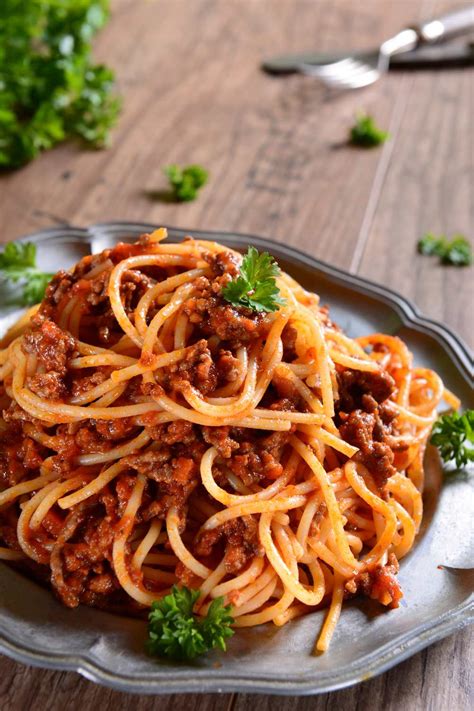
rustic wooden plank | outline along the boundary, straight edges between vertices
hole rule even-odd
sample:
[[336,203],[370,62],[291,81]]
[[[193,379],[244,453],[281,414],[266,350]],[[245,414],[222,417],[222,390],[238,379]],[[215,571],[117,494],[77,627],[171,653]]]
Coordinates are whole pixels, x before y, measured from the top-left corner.
[[263,711],[323,711],[330,709],[363,709],[367,711],[441,711],[448,709],[467,711],[471,708],[473,677],[474,632],[471,627],[430,647],[386,673],[371,680],[344,690],[303,698],[248,695],[192,695],[177,695],[153,697],[125,694],[98,686],[72,673],[56,672],[25,667],[3,657],[0,660],[0,706],[9,711],[23,711],[30,708],[58,711],[64,708],[73,711],[80,708],[100,709],[104,711],[127,711],[131,706],[138,711],[150,711],[154,709],[165,711],[187,707],[189,711],[243,711],[257,707]]
[[[463,144],[472,111],[472,85],[468,72],[388,76],[383,83],[365,91],[334,98],[309,79],[295,76],[280,81],[255,71],[260,58],[266,54],[318,45],[321,49],[373,43],[435,5],[430,2],[369,0],[354,7],[352,0],[245,0],[164,0],[149,2],[116,0],[113,20],[98,40],[97,55],[116,67],[126,101],[112,151],[85,153],[70,145],[60,147],[17,173],[0,178],[0,240],[7,240],[55,222],[85,224],[97,220],[128,218],[188,226],[261,233],[300,247],[342,266],[350,266],[411,296],[429,313],[445,319],[466,336],[469,323],[465,306],[469,297],[466,272],[442,270],[429,261],[413,258],[413,245],[423,229],[472,230],[472,188],[470,184],[469,136]],[[385,675],[348,690],[302,700],[247,696],[208,696],[136,697],[96,687],[79,676],[24,667],[4,658],[0,660],[0,707],[10,709],[43,708],[168,709],[184,706],[209,710],[259,705],[274,709],[309,708],[467,709],[471,680],[468,675],[470,633],[466,631],[429,648]],[[172,161],[200,161],[211,170],[213,180],[196,203],[179,206],[151,201],[149,193],[164,187],[160,166]],[[381,151],[360,152],[340,148],[356,109],[370,110],[394,137]]]
[[259,711],[325,711],[329,709],[375,711],[440,711],[451,709],[458,711],[467,711],[472,708],[472,655],[474,636],[472,629],[450,637],[437,644],[430,647],[386,673],[371,680],[344,690],[320,695],[297,699],[290,697],[258,697],[254,695],[238,695],[233,711],[243,711],[254,708],[258,705]]
[[231,694],[216,695],[180,694],[157,697],[122,693],[96,685],[75,674],[37,669],[17,664],[2,657],[0,668],[0,707],[6,711],[24,711],[28,709],[55,711],[66,709],[70,711],[82,710],[119,711],[151,711],[156,708],[162,711],[176,711],[184,708],[188,711],[230,711],[235,696]]
[[[472,345],[474,341],[472,310],[474,299],[473,269],[442,266],[437,258],[427,258],[416,253],[416,243],[425,232],[450,235],[462,232],[472,240],[474,236],[474,143],[472,119],[474,106],[474,84],[472,71],[467,68],[435,73],[419,72],[411,74],[407,92],[407,108],[402,117],[398,133],[393,139],[392,157],[376,208],[361,231],[353,265],[354,270],[397,290],[412,299],[423,312],[448,324]],[[434,7],[444,10],[454,6],[452,2],[438,2]]]
[[[260,233],[294,244],[306,245],[315,255],[348,267],[381,153],[352,151],[341,147],[358,108],[374,111],[382,124],[389,126],[399,113],[404,81],[400,74],[391,75],[384,83],[361,94],[331,95],[312,79],[294,75],[285,79],[269,77],[257,68],[262,57],[275,52],[319,45],[321,49],[376,42],[401,25],[408,15],[404,3],[385,2],[381,13],[378,0],[368,0],[348,19],[349,0],[309,2],[288,0],[229,1],[193,0],[164,0],[160,2],[118,2],[116,15],[97,41],[97,55],[116,67],[125,102],[112,150],[100,152],[80,151],[72,144],[62,146],[0,182],[0,234],[4,240],[55,222],[71,222],[82,225],[98,220],[128,218],[187,226]],[[212,181],[195,203],[180,205],[152,201],[149,195],[165,185],[161,166],[174,161],[202,162],[210,169]]]

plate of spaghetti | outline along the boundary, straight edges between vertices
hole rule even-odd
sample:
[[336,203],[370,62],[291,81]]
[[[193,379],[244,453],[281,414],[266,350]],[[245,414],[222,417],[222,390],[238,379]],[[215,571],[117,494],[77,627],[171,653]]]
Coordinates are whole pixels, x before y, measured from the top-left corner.
[[[465,578],[437,568],[441,563],[467,567],[469,519],[463,504],[468,485],[465,479],[440,492],[440,464],[428,441],[440,408],[469,406],[468,351],[452,332],[422,317],[402,297],[267,240],[230,235],[194,234],[143,225],[113,223],[82,230],[59,228],[33,237],[41,260],[54,274],[41,303],[21,313],[5,313],[0,356],[0,542],[1,576],[0,649],[25,662],[79,671],[94,680],[132,691],[157,692],[232,689],[303,694],[340,687],[377,673],[467,622],[470,592]],[[205,641],[193,648],[179,624],[189,624]],[[146,619],[149,613],[149,628],[158,660],[145,652]],[[186,594],[188,618],[177,616]]]

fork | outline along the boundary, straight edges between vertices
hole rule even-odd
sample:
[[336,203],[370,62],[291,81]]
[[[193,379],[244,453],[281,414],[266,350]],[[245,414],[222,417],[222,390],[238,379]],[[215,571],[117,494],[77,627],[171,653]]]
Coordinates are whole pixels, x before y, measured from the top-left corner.
[[387,71],[391,56],[414,49],[421,45],[439,43],[474,30],[474,5],[469,6],[413,27],[405,29],[386,41],[376,50],[358,53],[329,63],[321,64],[311,64],[303,61],[298,68],[304,74],[317,77],[329,87],[337,89],[353,89],[365,87],[375,82]]

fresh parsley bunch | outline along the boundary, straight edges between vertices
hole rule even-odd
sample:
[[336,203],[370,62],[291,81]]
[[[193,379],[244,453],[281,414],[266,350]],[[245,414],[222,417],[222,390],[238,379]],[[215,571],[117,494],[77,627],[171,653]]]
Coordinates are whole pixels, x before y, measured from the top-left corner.
[[205,185],[208,179],[208,172],[202,167],[198,165],[190,165],[183,168],[175,164],[164,167],[163,170],[169,181],[171,186],[174,199],[179,202],[185,202],[194,200],[197,196],[199,189]]
[[280,273],[279,266],[268,252],[259,253],[255,247],[251,246],[244,257],[240,269],[240,273],[238,277],[227,284],[222,290],[222,295],[226,301],[236,306],[243,306],[255,311],[266,312],[276,311],[286,302],[280,296],[280,292],[275,280]]
[[444,235],[437,237],[432,233],[426,233],[418,243],[418,249],[419,253],[427,256],[438,255],[442,264],[447,264],[457,266],[469,266],[472,262],[472,247],[468,240],[462,235],[458,234],[454,236],[452,240],[448,240]]
[[447,414],[442,416],[438,419],[433,428],[430,442],[437,447],[443,460],[447,462],[454,460],[458,468],[465,466],[470,462],[474,462],[474,410],[467,410],[462,414],[457,413]]
[[91,38],[108,20],[108,0],[1,0],[0,15],[0,168],[9,169],[18,167],[33,159],[41,152],[70,137],[79,137],[92,147],[102,147],[107,143],[109,130],[116,122],[120,106],[119,100],[111,94],[114,76],[111,70],[104,66],[91,63]]
[[386,141],[389,137],[389,133],[381,130],[375,123],[374,118],[368,115],[362,113],[357,116],[355,124],[350,131],[349,139],[352,144],[362,147],[369,148],[377,146]]
[[204,619],[193,614],[193,607],[199,597],[199,591],[174,585],[170,593],[153,604],[149,616],[148,632],[149,636],[147,646],[149,654],[160,657],[165,657],[175,660],[192,660],[210,650],[216,648],[226,651],[225,640],[234,634],[230,626],[233,620],[230,614],[230,606],[223,606],[223,598],[216,598],[209,607],[207,615]]
[[54,274],[43,272],[36,267],[36,245],[32,243],[11,242],[6,244],[4,250],[0,255],[0,279],[14,283],[18,282],[22,282],[22,293],[17,301],[22,305],[32,305],[41,301],[44,295],[47,286],[53,275]]

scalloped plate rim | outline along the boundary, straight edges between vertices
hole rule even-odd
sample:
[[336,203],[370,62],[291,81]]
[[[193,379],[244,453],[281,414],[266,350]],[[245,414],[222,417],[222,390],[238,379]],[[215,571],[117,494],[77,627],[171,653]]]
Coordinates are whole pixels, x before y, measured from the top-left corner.
[[[377,282],[328,263],[298,248],[264,237],[247,233],[219,230],[189,229],[160,224],[170,231],[185,234],[229,238],[242,238],[242,240],[257,240],[270,248],[274,245],[290,257],[295,256],[305,262],[308,266],[318,269],[350,286],[357,286],[364,292],[369,291],[396,309],[404,324],[415,324],[422,327],[440,342],[447,345],[455,359],[461,361],[461,366],[467,379],[474,383],[470,370],[474,362],[474,357],[465,341],[452,329],[438,320],[424,315],[412,300],[396,291]],[[157,227],[155,223],[125,221],[108,221],[95,223],[85,228],[69,225],[47,228],[24,236],[14,241],[41,241],[57,234],[66,236],[69,231],[72,237],[80,237],[88,241],[102,231],[136,229],[150,230]]]
[[[20,662],[44,668],[77,672],[87,679],[124,692],[147,694],[232,692],[306,695],[326,692],[343,688],[368,679],[389,669],[424,648],[473,622],[473,594],[462,602],[433,620],[429,620],[343,668],[338,672],[327,672],[325,678],[319,680],[288,678],[276,679],[269,675],[230,677],[218,670],[202,669],[197,677],[197,668],[190,667],[188,676],[155,680],[148,675],[142,677],[116,673],[86,653],[70,655],[51,652],[47,653],[17,642],[0,625],[0,651]],[[473,381],[470,371],[473,360],[470,350],[463,340],[452,330],[437,320],[424,316],[413,302],[396,291],[365,278],[329,264],[297,248],[259,236],[231,231],[186,229],[168,226],[169,233],[190,234],[213,238],[254,240],[270,249],[273,245],[291,259],[295,258],[313,269],[319,269],[332,279],[387,303],[396,311],[403,324],[430,335],[443,345],[468,383]],[[147,230],[156,228],[156,224],[128,221],[98,222],[86,228],[67,225],[48,228],[21,237],[17,241],[41,242],[56,235],[78,237],[87,241],[107,232]]]

